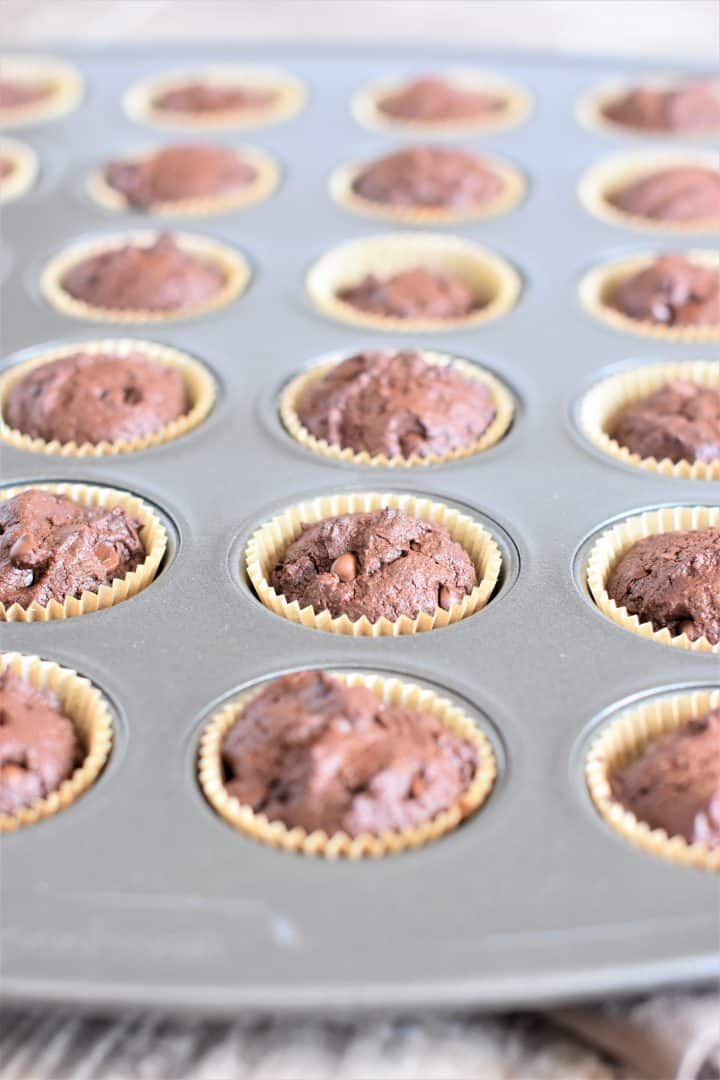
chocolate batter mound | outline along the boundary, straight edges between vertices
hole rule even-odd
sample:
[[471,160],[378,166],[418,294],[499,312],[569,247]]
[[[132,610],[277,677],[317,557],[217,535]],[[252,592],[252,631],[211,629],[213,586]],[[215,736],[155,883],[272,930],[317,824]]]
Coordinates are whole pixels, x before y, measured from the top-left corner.
[[691,640],[697,640],[704,635],[711,644],[720,643],[720,528],[707,527],[702,529],[670,532],[644,538],[631,547],[611,571],[606,588],[611,598],[630,612],[639,616],[641,622],[651,622],[655,631],[667,627],[673,637],[686,633]]
[[162,234],[152,246],[130,245],[91,256],[70,267],[63,276],[61,285],[72,297],[99,308],[122,310],[172,311],[198,305],[214,296],[224,285],[225,277],[221,268],[207,260],[180,248],[170,234]]
[[130,205],[142,209],[147,209],[158,203],[215,196],[246,187],[254,180],[257,174],[254,167],[241,159],[235,151],[219,146],[192,144],[168,147],[142,159],[110,162],[105,169],[105,179],[108,185],[123,194]]
[[323,830],[329,835],[342,831],[353,837],[418,826],[450,807],[469,786],[478,767],[474,746],[446,729],[435,715],[381,702],[367,687],[348,687],[343,681],[319,671],[305,671],[280,677],[264,689],[245,709],[224,738],[222,750],[228,793],[267,817],[308,831]]
[[446,610],[469,594],[477,583],[475,567],[466,551],[443,527],[416,519],[398,510],[386,509],[346,514],[304,526],[301,534],[288,548],[271,575],[271,585],[290,602],[297,600],[301,608],[310,606],[317,612],[328,609],[333,617],[347,615],[353,622],[364,616],[374,623],[384,616],[393,622],[403,615],[414,618],[423,611],[431,614],[440,606]]
[[689,722],[676,732],[664,734],[650,743],[640,757],[612,774],[610,780],[613,797],[653,829],[662,828],[671,836],[683,836],[689,843],[703,842],[711,847],[720,846],[720,710],[716,709]]
[[4,156],[0,156],[0,181],[5,179],[13,173],[16,167],[14,159]]
[[7,79],[0,79],[0,108],[6,109],[23,107],[43,100],[50,96],[53,90],[52,84],[36,83]]
[[342,290],[338,294],[339,299],[362,311],[379,316],[413,319],[448,319],[462,317],[483,306],[462,278],[454,274],[438,274],[419,267],[398,272],[387,278],[381,279],[372,274],[367,275],[359,284]]
[[32,437],[52,441],[83,443],[114,442],[152,434],[186,413],[189,405],[182,375],[177,369],[154,362],[138,351],[125,356],[99,355],[80,352],[33,368],[14,385],[7,402],[5,419],[11,427]]
[[277,95],[274,90],[249,86],[210,84],[197,80],[160,93],[152,101],[153,108],[161,111],[198,114],[250,110],[267,107],[273,103]]
[[707,218],[720,217],[720,171],[701,166],[679,166],[660,170],[624,186],[609,196],[609,202],[617,208],[626,213],[655,220],[683,222],[690,222]]
[[665,384],[645,399],[626,407],[616,418],[610,435],[628,449],[644,458],[653,457],[657,460],[712,462],[720,457],[720,390],[684,380],[675,380]]
[[477,206],[496,199],[504,188],[504,181],[493,169],[474,154],[464,151],[430,147],[421,147],[401,151],[372,163],[359,173],[353,184],[353,190],[362,197],[370,201],[391,206],[457,208]]
[[489,386],[463,375],[451,366],[432,365],[416,352],[385,353],[369,352],[352,356],[336,366],[306,390],[297,409],[303,425],[317,438],[326,440],[329,444],[377,455],[409,457],[413,455],[445,454],[476,443],[497,413]]
[[663,89],[650,87],[634,88],[618,100],[607,105],[602,112],[605,118],[619,125],[649,132],[682,132],[699,131],[720,128],[720,98],[709,82],[694,81],[672,88]]
[[61,602],[67,597],[80,597],[84,590],[97,592],[100,587],[124,576],[145,560],[146,554],[139,534],[141,526],[130,518],[121,508],[108,509],[82,506],[69,498],[40,489],[32,488],[0,503],[0,601],[8,607],[15,603],[27,608],[33,601],[46,606],[53,598]]
[[461,120],[472,120],[495,114],[505,106],[503,98],[495,94],[459,88],[438,77],[426,76],[412,81],[403,87],[384,96],[377,103],[377,110],[394,119],[428,123]]
[[658,258],[649,266],[620,284],[611,298],[612,306],[632,318],[667,326],[720,325],[720,270],[694,264],[683,255],[669,254]]

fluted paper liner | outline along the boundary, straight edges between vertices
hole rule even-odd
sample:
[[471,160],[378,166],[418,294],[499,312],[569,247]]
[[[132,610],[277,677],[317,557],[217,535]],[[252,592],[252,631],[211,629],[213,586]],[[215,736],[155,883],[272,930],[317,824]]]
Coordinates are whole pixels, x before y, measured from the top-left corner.
[[357,193],[352,187],[359,175],[377,162],[378,158],[361,163],[338,168],[330,175],[329,188],[332,198],[341,205],[352,211],[370,216],[421,226],[426,225],[441,225],[492,217],[505,213],[512,209],[523,199],[526,189],[526,182],[521,172],[506,161],[493,157],[482,155],[482,163],[502,180],[503,187],[497,195],[470,205],[456,207],[395,205],[367,198]]
[[[205,367],[187,354],[165,345],[133,339],[104,340],[79,342],[43,352],[0,373],[0,439],[18,449],[42,454],[86,458],[109,456],[138,452],[176,439],[188,433],[204,421],[212,409],[216,394],[215,382]],[[45,364],[81,352],[101,356],[125,357],[136,352],[156,363],[177,369],[183,378],[190,407],[186,413],[151,434],[113,442],[85,443],[49,441],[29,435],[11,427],[5,419],[6,409],[11,393],[20,380],[32,370]]]
[[610,777],[614,771],[638,759],[649,745],[662,735],[680,730],[693,718],[697,718],[720,706],[720,690],[697,690],[676,695],[656,698],[626,710],[608,724],[592,743],[585,762],[585,777],[592,800],[606,822],[627,841],[647,852],[682,865],[711,870],[720,870],[720,849],[701,842],[689,842],[681,835],[670,836],[663,828],[653,828],[615,799],[610,786]]
[[329,835],[320,829],[309,833],[301,827],[290,828],[279,820],[271,820],[229,794],[225,786],[221,755],[223,738],[249,703],[268,683],[237,698],[213,715],[203,733],[199,746],[198,769],[202,790],[214,810],[232,826],[257,840],[282,850],[333,858],[343,857],[353,859],[381,856],[419,848],[451,831],[483,805],[491,791],[497,772],[495,755],[487,737],[460,708],[431,690],[394,677],[356,673],[329,672],[352,686],[365,686],[385,703],[431,713],[449,730],[472,744],[477,754],[476,770],[471,782],[451,806],[419,826],[390,830],[377,834],[363,833],[354,838],[342,831]]
[[0,137],[0,157],[7,158],[12,162],[13,168],[9,174],[0,180],[0,204],[4,204],[22,196],[32,187],[37,175],[37,157],[34,150],[28,145],[17,140],[4,137]]
[[[585,311],[618,330],[660,340],[687,343],[720,342],[720,324],[684,325],[668,326],[648,320],[635,319],[612,306],[612,299],[619,287],[631,278],[647,269],[661,257],[659,253],[639,256],[602,265],[591,270],[583,278],[579,287],[580,299]],[[690,262],[703,267],[720,271],[720,252],[707,249],[703,250],[693,250],[683,253]]]
[[[258,528],[250,538],[245,553],[247,573],[260,600],[268,609],[292,622],[311,628],[352,636],[397,636],[428,631],[454,623],[482,609],[490,599],[500,578],[502,563],[501,551],[491,534],[468,515],[427,498],[406,494],[370,492],[361,494],[347,493],[315,498],[292,507]],[[315,612],[311,606],[301,608],[297,601],[290,602],[270,585],[270,574],[292,542],[300,535],[302,526],[347,513],[378,510],[383,508],[393,508],[426,522],[442,526],[465,550],[475,565],[478,581],[472,592],[446,610],[439,607],[431,614],[423,611],[414,618],[404,615],[393,622],[384,616],[372,624],[365,615],[353,622],[346,614],[334,618],[328,610]]]
[[653,457],[644,458],[619,443],[610,434],[617,416],[628,406],[640,403],[669,381],[684,380],[720,391],[720,363],[708,361],[685,361],[653,364],[610,376],[600,381],[588,391],[581,402],[578,417],[581,430],[594,445],[618,461],[669,477],[709,481],[720,479],[720,461],[682,461],[675,463],[667,458],[659,461]]
[[[516,303],[521,289],[521,278],[511,265],[499,256],[468,241],[452,236],[408,232],[403,234],[386,234],[354,240],[330,251],[314,264],[306,279],[307,292],[317,310],[330,318],[363,327],[405,332],[435,331],[482,325],[508,313]],[[357,285],[370,273],[382,279],[418,266],[437,274],[454,274],[463,279],[484,304],[465,316],[443,319],[382,316],[363,311],[340,299],[337,292]]]
[[484,92],[495,95],[503,100],[503,107],[474,118],[470,117],[429,121],[394,118],[381,111],[379,104],[382,99],[406,86],[413,80],[412,76],[362,88],[353,97],[351,107],[354,118],[365,127],[387,133],[429,136],[435,134],[440,136],[489,133],[514,127],[525,121],[532,108],[532,100],[528,92],[516,84],[495,74],[475,69],[455,69],[439,75],[451,85],[464,90]]
[[237,252],[207,237],[182,233],[172,234],[179,248],[214,264],[224,272],[225,282],[216,293],[202,303],[166,310],[101,308],[72,297],[61,285],[62,278],[70,268],[92,257],[130,245],[150,246],[157,241],[159,233],[150,229],[99,238],[70,246],[52,259],[44,268],[41,278],[41,288],[44,296],[51,306],[64,315],[100,322],[121,323],[157,323],[196,317],[225,306],[244,292],[250,279],[250,269],[244,258]]
[[[120,191],[109,184],[102,169],[92,173],[88,179],[88,190],[92,198],[106,209],[124,212],[139,212],[161,217],[207,216],[241,209],[265,200],[275,191],[279,181],[279,170],[271,156],[263,151],[248,147],[237,149],[236,155],[240,161],[253,167],[256,175],[250,182],[233,189],[213,195],[192,197],[154,202],[147,207],[134,207]],[[153,156],[153,151],[128,159],[134,163],[142,161]]]
[[694,507],[676,506],[645,512],[627,519],[606,530],[593,545],[587,562],[587,581],[590,592],[600,611],[618,626],[649,640],[687,650],[716,654],[720,653],[720,643],[713,645],[703,636],[693,642],[686,634],[672,636],[667,626],[656,632],[650,622],[641,623],[638,615],[631,615],[626,607],[618,605],[608,594],[606,584],[612,570],[621,558],[639,541],[649,536],[674,531],[699,529],[711,526],[720,528],[720,507],[698,506]]
[[15,622],[42,622],[73,617],[109,608],[136,595],[153,582],[167,549],[167,532],[160,520],[147,504],[133,494],[105,486],[93,486],[80,483],[27,483],[13,487],[0,489],[0,503],[24,491],[37,488],[63,495],[84,506],[98,506],[108,508],[120,507],[133,519],[142,523],[140,535],[147,557],[132,571],[108,585],[102,585],[97,592],[84,591],[79,598],[70,596],[61,601],[54,599],[44,606],[34,601],[27,609],[16,602],[8,608],[0,601],[0,621]]
[[643,152],[617,156],[606,160],[590,168],[581,179],[578,189],[579,200],[592,215],[613,224],[656,233],[689,234],[717,231],[720,227],[720,213],[715,217],[683,221],[663,220],[628,213],[615,206],[609,201],[609,197],[630,184],[664,170],[677,167],[703,167],[718,171],[720,167],[720,155],[715,151],[691,149],[681,150],[652,153]]
[[49,817],[71,805],[93,784],[105,766],[112,745],[113,729],[110,709],[103,695],[89,681],[72,670],[36,656],[10,652],[0,654],[0,674],[9,669],[38,690],[52,690],[60,699],[65,714],[72,722],[86,755],[70,777],[63,781],[57,789],[28,806],[19,808],[12,813],[0,813],[0,833],[10,832]]
[[285,387],[280,399],[280,414],[287,431],[304,447],[333,460],[376,467],[409,467],[429,465],[462,459],[482,452],[497,444],[508,431],[514,417],[514,401],[510,393],[499,379],[479,366],[448,355],[425,351],[420,353],[426,363],[439,367],[452,366],[459,374],[489,387],[495,408],[495,416],[480,437],[472,443],[443,454],[434,453],[423,456],[415,453],[407,457],[400,455],[389,457],[383,454],[372,455],[365,451],[356,451],[349,447],[342,447],[317,438],[302,424],[298,410],[306,391],[345,359],[345,355],[300,374]]
[[[666,130],[648,130],[627,124],[622,124],[612,120],[603,112],[606,108],[619,102],[631,91],[640,87],[665,90],[681,87],[687,80],[675,75],[659,75],[649,76],[639,75],[635,80],[620,82],[616,81],[593,88],[581,97],[576,108],[576,115],[579,122],[589,129],[633,139],[650,139],[678,141],[684,140],[703,141],[715,138],[720,134],[720,126],[713,128],[696,128],[688,131]],[[716,92],[720,97],[720,83],[712,83]]]
[[63,61],[51,57],[35,55],[11,55],[0,55],[0,68],[3,78],[52,84],[52,92],[45,98],[19,106],[0,108],[0,127],[7,128],[43,123],[61,116],[75,109],[81,101],[84,90],[83,78],[77,68]]
[[[135,122],[158,127],[209,131],[232,128],[251,128],[280,123],[294,116],[305,104],[306,92],[302,83],[289,73],[276,69],[252,65],[212,65],[199,68],[174,72],[133,83],[125,93],[123,102],[126,113]],[[199,112],[161,109],[154,108],[153,101],[163,93],[196,81],[217,85],[242,86],[273,90],[276,94],[275,100],[263,106]]]

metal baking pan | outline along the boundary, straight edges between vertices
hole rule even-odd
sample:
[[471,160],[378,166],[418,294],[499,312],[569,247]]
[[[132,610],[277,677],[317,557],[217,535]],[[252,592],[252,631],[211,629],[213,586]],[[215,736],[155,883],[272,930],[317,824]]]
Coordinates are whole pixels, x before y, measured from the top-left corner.
[[[84,672],[107,694],[116,715],[116,743],[108,767],[93,788],[67,811],[2,839],[2,985],[7,999],[222,1011],[450,1007],[505,1008],[630,992],[718,975],[718,886],[713,875],[672,865],[632,848],[600,821],[583,786],[582,759],[590,732],[632,697],[720,681],[716,657],[667,648],[619,630],[595,611],[581,580],[586,538],[613,516],[670,502],[714,502],[712,484],[668,479],[616,464],[587,446],[575,428],[573,405],[588,382],[611,366],[713,353],[623,335],[589,319],[577,304],[577,281],[591,265],[622,253],[683,248],[683,238],[629,232],[591,218],[577,202],[576,181],[587,166],[633,143],[582,129],[572,113],[580,93],[617,75],[641,75],[643,66],[409,49],[220,48],[61,50],[87,78],[87,97],[77,112],[51,124],[17,131],[39,153],[41,172],[37,188],[3,212],[3,363],[49,342],[117,336],[117,330],[62,317],[41,300],[37,277],[45,258],[81,235],[121,231],[152,219],[105,213],[83,195],[83,177],[96,162],[166,138],[125,118],[120,99],[130,81],[192,62],[259,60],[293,71],[310,89],[306,109],[283,125],[234,136],[274,153],[284,170],[278,194],[252,209],[182,224],[241,249],[253,264],[252,286],[237,303],[195,321],[123,328],[123,332],[176,345],[202,359],[219,378],[219,400],[209,420],[184,439],[138,455],[78,462],[0,448],[2,483],[65,478],[115,485],[138,493],[161,509],[171,524],[172,548],[161,575],[143,594],[102,613],[47,624],[0,624],[2,649],[37,653]],[[199,734],[212,707],[244,686],[305,666],[392,672],[432,684],[463,703],[492,736],[500,763],[499,779],[486,807],[453,834],[415,853],[350,864],[282,854],[236,833],[210,811],[195,781],[194,760]],[[328,198],[327,177],[336,164],[386,153],[397,141],[357,126],[348,108],[356,87],[384,78],[471,64],[496,70],[531,90],[535,107],[528,122],[510,131],[451,141],[506,156],[528,175],[529,197],[508,215],[447,230],[479,241],[511,260],[525,278],[522,298],[511,315],[479,329],[408,337],[355,330],[320,318],[304,296],[304,274],[313,259],[343,240],[384,231],[382,224],[347,213]],[[489,519],[505,550],[505,580],[486,610],[447,629],[398,639],[345,638],[294,626],[263,608],[242,576],[242,539],[276,507],[344,487],[424,492]],[[441,467],[381,471],[334,464],[300,449],[283,430],[277,415],[277,393],[290,376],[329,352],[419,344],[479,361],[501,376],[519,400],[515,425],[500,445],[478,457]]]

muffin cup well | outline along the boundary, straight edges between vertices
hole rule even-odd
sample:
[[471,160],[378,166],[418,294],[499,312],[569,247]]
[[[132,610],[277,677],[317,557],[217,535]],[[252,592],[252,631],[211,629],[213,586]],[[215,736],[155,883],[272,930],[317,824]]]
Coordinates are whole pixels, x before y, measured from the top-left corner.
[[[648,130],[616,122],[604,115],[604,110],[624,98],[630,91],[639,86],[662,90],[671,90],[683,82],[677,75],[657,75],[650,77],[641,76],[633,81],[613,82],[592,89],[582,96],[576,105],[576,117],[583,126],[605,134],[609,133],[628,138],[680,141],[685,140],[701,141],[716,138],[720,132],[720,128],[696,129],[691,131],[657,130]],[[716,91],[720,97],[720,83],[716,83]]]
[[668,697],[658,698],[628,709],[608,724],[592,743],[585,762],[586,783],[593,802],[605,821],[626,840],[640,849],[682,865],[711,870],[720,870],[720,848],[713,848],[702,842],[689,842],[682,836],[670,836],[665,829],[651,827],[614,798],[610,784],[610,777],[614,771],[638,759],[647,747],[660,736],[680,730],[690,721],[720,706],[720,690],[699,690]]
[[38,124],[55,119],[73,110],[80,104],[84,91],[84,82],[79,70],[72,65],[52,57],[33,55],[0,55],[0,66],[4,78],[52,84],[52,92],[45,98],[19,106],[0,108],[0,127],[9,128]]
[[62,286],[62,278],[73,266],[95,256],[130,245],[153,246],[159,235],[156,231],[145,230],[106,237],[73,245],[63,251],[46,264],[41,276],[41,287],[44,297],[54,309],[65,315],[97,322],[124,323],[155,323],[192,318],[214,311],[230,303],[244,292],[250,280],[250,267],[240,254],[209,238],[183,233],[174,234],[176,242],[181,249],[215,264],[225,274],[225,282],[215,294],[203,303],[170,310],[131,309],[117,309],[97,307],[70,295]]
[[578,196],[585,209],[594,216],[612,224],[658,233],[689,234],[717,231],[720,227],[720,214],[716,217],[683,221],[664,221],[625,212],[612,204],[608,198],[625,186],[669,168],[699,166],[718,171],[718,154],[712,151],[689,149],[649,154],[645,152],[617,156],[591,167],[581,178],[578,188]]
[[[636,319],[613,307],[611,301],[620,286],[634,276],[649,268],[659,258],[659,254],[650,254],[617,261],[594,268],[583,277],[579,287],[579,294],[582,305],[588,313],[618,330],[660,340],[687,343],[720,342],[720,325],[716,324],[677,326],[667,326],[647,320]],[[720,254],[716,251],[706,249],[689,251],[684,253],[690,262],[705,268],[720,270]]]
[[387,204],[363,197],[353,190],[353,185],[358,176],[374,162],[372,161],[340,167],[332,173],[329,182],[330,195],[337,202],[349,210],[369,216],[420,226],[429,225],[443,225],[498,216],[511,210],[524,198],[527,183],[521,172],[513,166],[500,159],[483,155],[482,160],[503,182],[503,187],[497,196],[472,205],[459,207],[423,206],[403,206]]
[[[279,182],[279,170],[271,156],[263,151],[248,147],[238,149],[236,153],[239,160],[252,166],[257,174],[251,182],[236,189],[218,194],[155,202],[146,208],[138,208],[131,205],[123,194],[108,183],[102,169],[94,172],[88,178],[88,192],[95,201],[105,208],[114,211],[147,213],[154,216],[165,217],[207,216],[241,209],[265,200],[274,192]],[[152,156],[152,152],[130,159],[138,163]]]
[[469,445],[444,454],[412,455],[408,457],[397,455],[390,457],[383,454],[371,455],[366,451],[356,451],[348,447],[344,448],[315,437],[302,423],[298,410],[303,397],[309,387],[318,382],[346,357],[342,356],[300,374],[284,388],[280,401],[280,415],[286,429],[302,446],[332,460],[376,467],[409,467],[430,465],[462,459],[482,452],[497,444],[507,432],[513,420],[515,405],[511,394],[500,380],[479,366],[448,355],[427,351],[420,354],[428,364],[440,367],[451,366],[462,375],[488,386],[491,391],[496,411],[494,418],[479,438]]
[[351,859],[381,856],[419,848],[451,831],[481,807],[491,792],[497,772],[496,760],[490,741],[461,709],[432,690],[389,676],[331,672],[349,685],[366,687],[385,703],[431,713],[450,731],[472,743],[477,755],[477,766],[471,783],[451,806],[419,826],[386,831],[377,835],[366,833],[353,837],[342,831],[329,835],[320,829],[309,833],[301,827],[290,828],[281,821],[269,819],[229,794],[225,786],[221,755],[223,738],[246,706],[265,687],[260,687],[240,696],[213,715],[201,736],[198,759],[199,780],[205,796],[215,811],[231,825],[255,839],[282,850],[331,858],[345,857]]
[[68,497],[83,506],[120,507],[133,519],[142,523],[140,535],[147,557],[132,571],[108,585],[102,585],[97,592],[84,591],[80,597],[67,597],[62,601],[54,599],[44,606],[34,601],[27,609],[16,602],[8,608],[0,601],[0,621],[15,622],[41,622],[74,617],[106,609],[134,596],[151,584],[158,572],[167,548],[167,532],[160,520],[148,505],[137,497],[118,489],[74,483],[27,483],[13,487],[0,489],[0,502],[5,501],[29,489],[37,488]]
[[[353,636],[397,636],[422,632],[446,626],[474,614],[488,603],[499,581],[502,568],[502,555],[499,547],[489,532],[466,514],[426,498],[407,494],[370,492],[361,494],[349,493],[315,498],[292,507],[259,527],[247,543],[245,557],[247,573],[258,597],[265,607],[290,621],[313,629]],[[414,618],[405,615],[394,621],[383,617],[374,623],[364,616],[354,622],[346,615],[334,617],[326,610],[315,612],[311,606],[301,608],[297,601],[290,602],[273,588],[269,579],[272,571],[290,545],[299,535],[303,525],[349,513],[383,509],[393,508],[424,521],[444,527],[453,539],[463,547],[475,565],[478,581],[472,592],[446,610],[439,607],[431,614],[422,612]]]
[[13,171],[0,182],[0,204],[4,204],[22,196],[34,185],[38,169],[37,156],[34,150],[28,145],[17,140],[4,137],[0,137],[0,156],[7,158],[13,163]]
[[[479,326],[507,314],[515,305],[521,289],[521,277],[508,262],[487,250],[468,241],[452,236],[408,232],[378,235],[351,241],[328,252],[314,264],[306,278],[306,289],[315,309],[329,318],[367,328],[406,332],[434,331]],[[464,316],[444,319],[380,316],[360,310],[337,296],[339,290],[358,285],[369,273],[384,278],[416,266],[441,274],[454,274],[462,278],[484,302],[484,306]]]
[[0,653],[0,674],[9,669],[35,688],[52,690],[59,697],[65,713],[72,722],[85,752],[84,759],[69,778],[63,781],[57,789],[29,806],[20,808],[12,813],[0,813],[0,833],[10,832],[49,817],[71,805],[95,782],[105,765],[112,746],[113,726],[109,707],[103,695],[89,681],[72,670],[35,656],[16,653]]
[[579,425],[583,433],[595,446],[618,461],[666,476],[687,479],[711,481],[720,479],[720,461],[683,461],[675,463],[667,458],[659,461],[652,457],[644,458],[620,444],[609,434],[616,418],[622,410],[646,399],[667,382],[673,380],[685,380],[720,391],[720,363],[708,361],[687,361],[654,364],[609,376],[597,383],[586,393],[581,402],[578,415]]
[[600,611],[616,625],[648,640],[690,651],[720,654],[720,643],[712,644],[703,636],[693,641],[685,634],[673,636],[667,626],[656,632],[650,622],[641,623],[638,615],[631,615],[625,606],[620,606],[608,594],[606,586],[610,573],[621,558],[639,541],[647,537],[673,531],[696,530],[711,526],[720,527],[720,507],[695,507],[675,506],[642,513],[629,518],[606,530],[593,545],[587,563],[587,581],[590,592]]
[[[127,115],[135,122],[156,127],[209,131],[232,128],[245,129],[277,124],[294,116],[305,105],[306,93],[303,83],[286,72],[260,66],[242,65],[212,65],[199,69],[179,71],[133,83],[124,95],[123,104]],[[250,108],[239,108],[200,113],[156,109],[152,103],[159,95],[199,79],[211,85],[227,86],[240,85],[261,89],[272,89],[276,94],[275,101],[265,106]]]
[[441,77],[454,87],[467,91],[487,92],[499,96],[503,102],[503,108],[479,117],[428,121],[395,119],[382,112],[378,105],[381,99],[406,85],[409,79],[389,81],[362,88],[354,96],[351,103],[351,110],[356,121],[365,127],[386,133],[430,136],[434,134],[444,137],[451,135],[490,133],[517,126],[526,120],[532,109],[532,100],[528,92],[516,84],[495,74],[474,69],[455,69],[442,73]]
[[[215,382],[206,368],[187,354],[165,345],[133,339],[104,339],[66,345],[43,352],[0,373],[0,439],[18,449],[37,453],[67,457],[91,458],[138,452],[176,439],[188,433],[204,421],[212,409],[216,394]],[[29,435],[11,427],[4,418],[10,395],[20,380],[32,370],[45,364],[79,352],[100,356],[107,355],[121,358],[137,352],[153,362],[178,370],[183,378],[190,407],[187,413],[151,434],[112,442],[84,443],[49,441]]]

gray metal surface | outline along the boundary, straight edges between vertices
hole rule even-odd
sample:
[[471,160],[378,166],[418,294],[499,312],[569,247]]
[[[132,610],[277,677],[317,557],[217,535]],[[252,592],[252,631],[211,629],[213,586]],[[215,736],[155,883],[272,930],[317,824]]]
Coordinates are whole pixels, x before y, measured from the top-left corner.
[[[134,126],[121,111],[121,93],[132,79],[192,61],[261,59],[285,66],[309,84],[310,101],[300,116],[278,127],[221,138],[267,147],[283,165],[282,186],[274,198],[248,210],[181,224],[241,248],[252,260],[254,279],[244,298],[203,319],[124,331],[186,348],[211,366],[222,386],[212,417],[189,437],[143,454],[88,462],[53,459],[0,448],[2,482],[65,478],[112,484],[138,492],[162,507],[177,527],[177,554],[149,590],[108,611],[62,623],[0,625],[0,646],[48,656],[91,677],[115,704],[118,738],[109,767],[94,788],[65,813],[2,839],[2,983],[12,999],[60,999],[86,1005],[143,1004],[203,1011],[513,1006],[622,992],[718,974],[718,879],[646,856],[616,837],[597,817],[582,786],[582,751],[590,730],[629,696],[718,680],[718,659],[648,643],[611,625],[592,607],[581,585],[582,539],[612,516],[672,501],[715,502],[716,486],[661,478],[615,465],[587,448],[573,429],[572,403],[588,380],[613,364],[711,355],[710,345],[691,349],[624,336],[593,322],[578,309],[576,282],[588,266],[619,253],[684,247],[682,237],[661,239],[612,227],[589,217],[576,201],[576,180],[587,165],[634,143],[585,131],[573,120],[579,93],[621,70],[609,62],[573,64],[449,53],[275,49],[64,52],[81,66],[88,82],[86,103],[67,119],[17,133],[38,149],[42,172],[38,189],[4,210],[3,356],[46,343],[114,336],[116,329],[63,318],[38,297],[38,272],[45,258],[79,236],[145,225],[148,218],[105,213],[82,196],[82,178],[98,160],[157,143],[166,136]],[[437,685],[482,718],[501,752],[501,775],[487,806],[456,833],[418,852],[361,864],[332,863],[278,853],[236,833],[213,815],[197,788],[193,766],[198,735],[213,704],[249,684],[306,665],[396,672]],[[386,152],[397,140],[361,129],[349,116],[350,94],[365,81],[456,64],[484,64],[519,80],[536,97],[533,117],[517,130],[454,142],[508,156],[524,170],[531,185],[526,203],[507,216],[454,229],[508,257],[523,273],[525,288],[515,312],[486,328],[413,337],[383,335],[332,324],[315,313],[303,296],[303,276],[311,260],[342,240],[383,231],[383,225],[339,209],[327,195],[327,175],[337,163]],[[264,610],[241,578],[240,540],[275,507],[344,486],[423,491],[489,516],[511,537],[511,579],[484,612],[445,630],[400,639],[354,640],[296,627]],[[478,360],[502,376],[520,398],[517,422],[500,447],[463,463],[410,471],[376,471],[331,464],[300,450],[282,431],[275,409],[279,387],[294,373],[329,351],[419,343]]]

